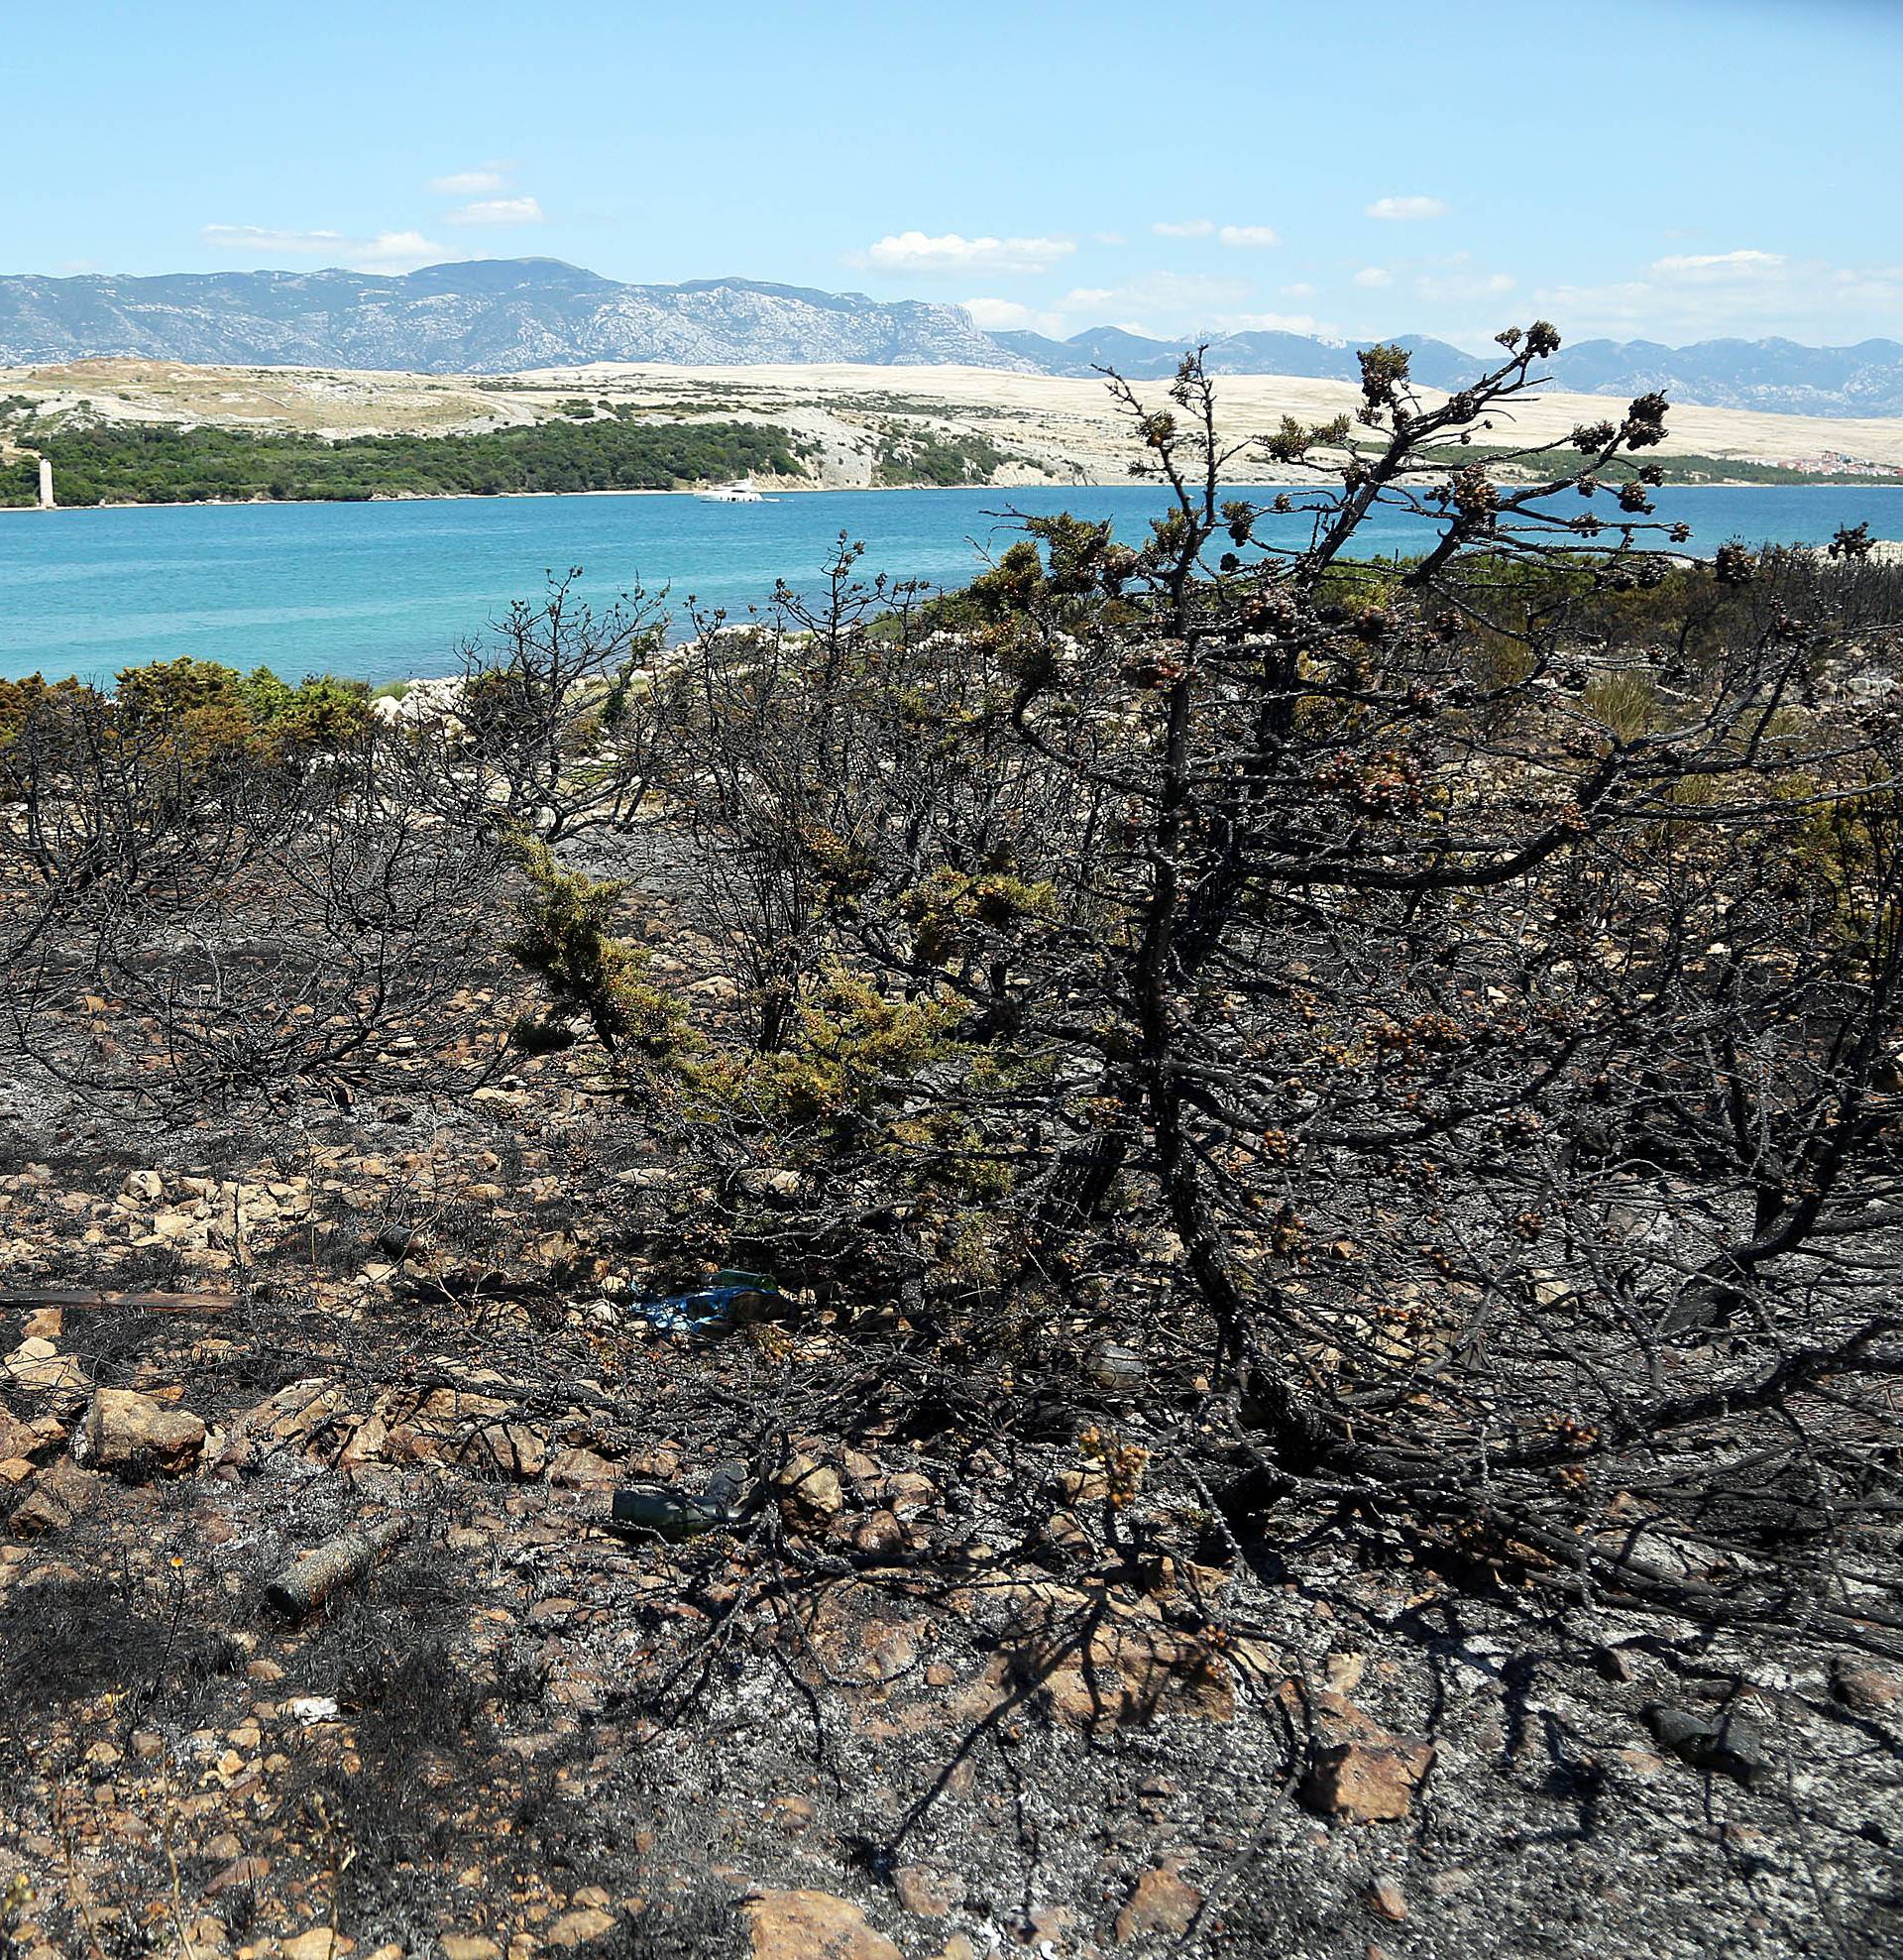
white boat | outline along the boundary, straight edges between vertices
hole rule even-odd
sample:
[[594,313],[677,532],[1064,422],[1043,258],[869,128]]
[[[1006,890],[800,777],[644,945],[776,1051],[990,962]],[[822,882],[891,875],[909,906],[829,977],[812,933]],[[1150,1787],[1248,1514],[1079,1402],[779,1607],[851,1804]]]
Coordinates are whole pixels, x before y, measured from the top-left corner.
[[700,489],[692,494],[705,501],[735,504],[756,504],[768,501],[754,486],[749,478],[742,478],[731,483]]

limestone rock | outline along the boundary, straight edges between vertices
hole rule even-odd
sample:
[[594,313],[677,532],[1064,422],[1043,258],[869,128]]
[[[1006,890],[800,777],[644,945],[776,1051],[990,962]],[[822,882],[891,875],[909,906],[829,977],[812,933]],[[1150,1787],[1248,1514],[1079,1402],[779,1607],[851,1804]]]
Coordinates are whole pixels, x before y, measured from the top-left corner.
[[846,1901],[821,1891],[762,1891],[746,1901],[743,1908],[750,1938],[752,1960],[903,1960],[897,1945],[868,1926],[860,1908]]
[[1317,1751],[1299,1797],[1312,1809],[1356,1822],[1396,1820],[1408,1815],[1413,1794],[1432,1767],[1435,1753],[1432,1743],[1393,1735],[1340,1693],[1326,1688],[1305,1696],[1292,1681],[1284,1683],[1278,1694],[1292,1718],[1311,1721]]
[[89,1380],[81,1364],[73,1357],[59,1353],[54,1341],[43,1335],[29,1335],[0,1364],[15,1389],[32,1396],[81,1395],[89,1386]]
[[1203,1901],[1197,1890],[1169,1868],[1160,1866],[1142,1874],[1116,1917],[1112,1934],[1117,1944],[1126,1944],[1145,1935],[1181,1939],[1190,1932]]
[[320,1376],[291,1382],[240,1417],[233,1426],[218,1458],[219,1469],[236,1472],[256,1467],[268,1451],[278,1446],[299,1446],[331,1419],[343,1401],[344,1391]]
[[1882,1716],[1903,1701],[1903,1678],[1869,1665],[1850,1662],[1840,1662],[1832,1672],[1832,1688],[1836,1699],[1855,1712],[1868,1716]]
[[65,1530],[79,1517],[90,1510],[97,1497],[100,1479],[67,1458],[61,1458],[42,1474],[12,1514],[9,1524],[16,1535],[23,1538],[49,1536]]
[[28,1425],[18,1420],[5,1410],[0,1408],[0,1460],[15,1459],[31,1459],[40,1444],[41,1437]]
[[346,1942],[340,1940],[329,1925],[316,1925],[283,1941],[279,1948],[281,1960],[333,1960],[333,1956],[342,1956],[346,1950]]
[[1392,1821],[1407,1817],[1414,1793],[1432,1766],[1434,1751],[1432,1744],[1392,1741],[1387,1745],[1364,1742],[1340,1743],[1321,1749],[1301,1790],[1302,1800],[1315,1810],[1356,1822]]
[[904,1866],[893,1875],[896,1897],[907,1911],[923,1917],[943,1917],[960,1903],[965,1893],[962,1878],[918,1866]]
[[612,1486],[618,1480],[616,1466],[591,1449],[573,1445],[560,1451],[548,1463],[549,1483],[558,1488],[581,1490],[596,1490]]
[[91,1466],[135,1483],[156,1475],[188,1474],[196,1465],[208,1432],[202,1420],[189,1411],[168,1407],[145,1395],[129,1390],[101,1389],[96,1392],[86,1416],[83,1434],[86,1460]]
[[603,1938],[615,1930],[616,1921],[612,1913],[597,1906],[584,1906],[562,1914],[549,1925],[544,1936],[547,1944],[556,1948],[565,1949]]
[[790,1522],[812,1523],[829,1521],[843,1508],[844,1498],[839,1475],[833,1468],[808,1455],[801,1454],[791,1457],[774,1481],[781,1495],[782,1507]]

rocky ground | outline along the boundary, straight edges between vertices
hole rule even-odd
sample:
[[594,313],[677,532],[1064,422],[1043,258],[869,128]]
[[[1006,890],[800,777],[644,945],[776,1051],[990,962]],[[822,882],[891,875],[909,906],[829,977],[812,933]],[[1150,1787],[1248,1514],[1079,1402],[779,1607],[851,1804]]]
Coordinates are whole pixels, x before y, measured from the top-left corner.
[[[1334,1954],[1884,1953],[1903,1932],[1903,1669],[1824,1642],[1745,1638],[1591,1599],[1563,1604],[1511,1560],[1466,1566],[1383,1521],[1294,1508],[1239,1542],[1160,1448],[1128,1504],[1108,1501],[1117,1465],[1073,1425],[1033,1442],[988,1432],[981,1394],[921,1440],[866,1385],[905,1354],[888,1316],[807,1311],[693,1336],[655,1333],[563,1211],[535,1128],[562,1119],[554,1079],[505,1084],[456,1127],[345,1120],[250,1168],[33,1160],[0,1180],[10,1285],[0,1453],[9,1514],[0,1561],[0,1874],[15,1954],[394,1955],[734,1954],[769,1960],[966,1960],[989,1952]],[[302,1551],[389,1521],[382,1554],[307,1614],[274,1609],[266,1588]],[[688,1538],[610,1528],[610,1492],[629,1484],[726,1496],[733,1525]],[[485,1214],[495,1265],[390,1220]],[[1098,1433],[1143,1439],[1143,1412],[1106,1389]],[[93,1296],[34,1306],[56,1282]]]
[[[500,1960],[551,1954],[898,1960],[1133,1955],[1880,1955],[1903,1940],[1903,1663],[1826,1638],[1714,1627],[1564,1589],[1526,1547],[1466,1554],[1317,1492],[1246,1515],[1213,1494],[1158,1410],[1195,1397],[1147,1398],[1142,1375],[1194,1361],[1107,1356],[1090,1399],[1041,1400],[1035,1364],[1002,1351],[947,1367],[884,1301],[751,1298],[729,1323],[669,1334],[633,1308],[662,1282],[624,1254],[630,1220],[700,1199],[683,1172],[581,1094],[581,1051],[530,1057],[453,1099],[429,1089],[427,1040],[406,1034],[382,1055],[389,1093],[266,1131],[154,1133],[0,1083],[0,1925],[18,1960],[159,1952],[196,1960]],[[522,1005],[500,979],[462,1003],[494,1035]],[[682,967],[671,929],[653,971],[698,1002],[724,984]],[[612,1493],[639,1486],[665,1529],[614,1526]],[[300,1556],[324,1546],[336,1585],[313,1602]]]

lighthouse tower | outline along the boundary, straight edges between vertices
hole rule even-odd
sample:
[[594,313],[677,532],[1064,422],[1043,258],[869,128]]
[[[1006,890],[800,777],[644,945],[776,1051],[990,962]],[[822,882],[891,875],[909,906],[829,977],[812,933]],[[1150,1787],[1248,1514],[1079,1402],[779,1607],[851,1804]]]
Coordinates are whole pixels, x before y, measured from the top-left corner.
[[48,510],[56,509],[53,480],[53,469],[50,459],[43,456],[38,459],[39,499],[39,509]]

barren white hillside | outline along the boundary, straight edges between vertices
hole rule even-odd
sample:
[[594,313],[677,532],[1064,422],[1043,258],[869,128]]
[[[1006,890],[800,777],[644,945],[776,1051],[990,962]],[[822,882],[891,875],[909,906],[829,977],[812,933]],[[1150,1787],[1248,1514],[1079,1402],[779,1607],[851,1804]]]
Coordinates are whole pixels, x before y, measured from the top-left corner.
[[[481,378],[287,368],[216,368],[138,360],[103,360],[0,371],[0,393],[26,397],[47,411],[74,410],[83,403],[108,419],[305,429],[335,435],[388,431],[447,432],[533,422],[576,411],[622,405],[644,418],[775,420],[819,441],[823,485],[848,487],[871,483],[881,441],[923,434],[988,439],[1006,458],[995,474],[1000,483],[1119,478],[1130,455],[1127,431],[1102,383],[958,366],[767,366],[707,368],[607,364]],[[1903,467],[1903,419],[1817,418],[1681,404],[1671,410],[1666,451],[1788,465],[1834,453]],[[1358,405],[1358,390],[1344,382],[1268,375],[1221,377],[1218,386],[1229,429],[1239,438],[1271,429],[1286,415],[1322,421]],[[1491,443],[1562,438],[1574,427],[1618,412],[1612,397],[1552,393],[1528,400],[1482,438]],[[1139,384],[1144,399],[1163,400],[1164,382]]]

